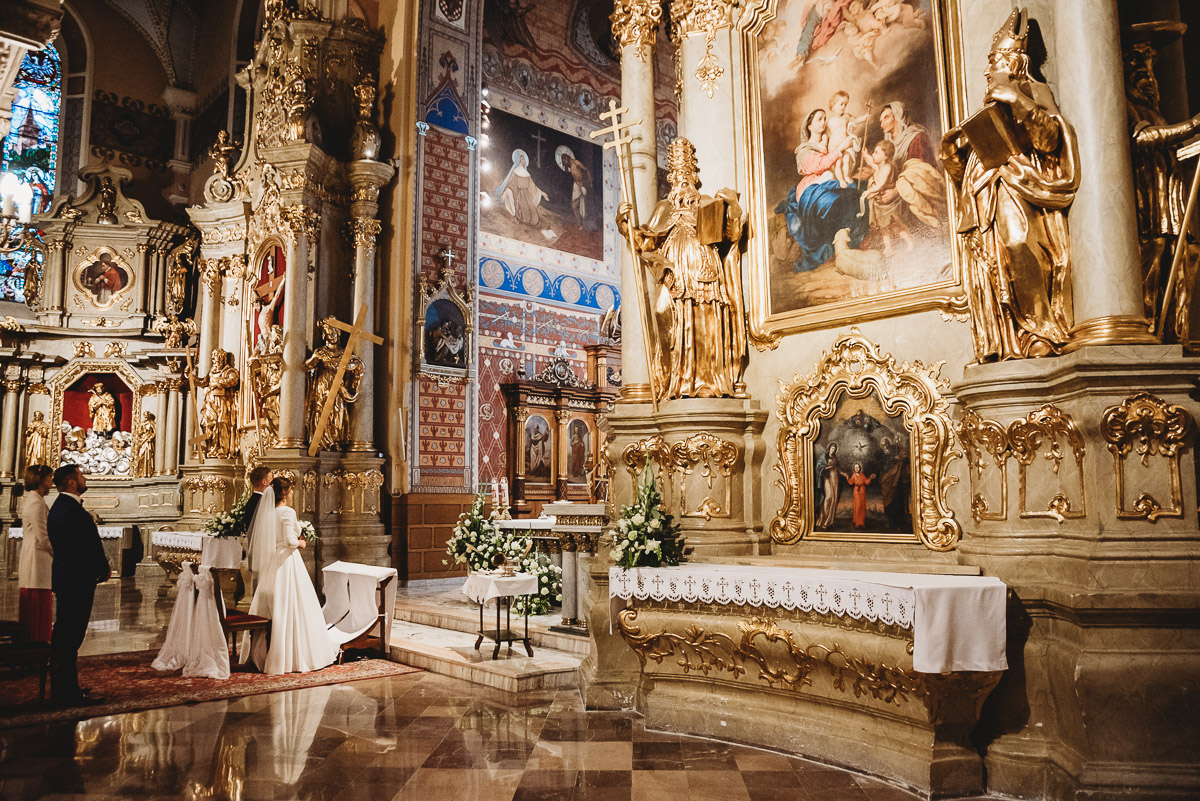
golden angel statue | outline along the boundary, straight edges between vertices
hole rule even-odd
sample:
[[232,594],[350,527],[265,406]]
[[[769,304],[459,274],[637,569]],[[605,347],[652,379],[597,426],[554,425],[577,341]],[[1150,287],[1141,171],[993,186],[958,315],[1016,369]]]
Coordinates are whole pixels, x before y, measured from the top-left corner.
[[25,430],[25,466],[42,465],[49,465],[49,449],[53,432],[52,426],[46,420],[43,411],[35,411],[32,416],[32,420]]
[[[713,197],[699,193],[699,174],[694,146],[687,139],[677,138],[668,147],[668,178],[671,189],[666,199],[658,203],[648,221],[633,232],[637,251],[656,276],[658,287],[653,303],[654,324],[657,332],[653,366],[660,398],[741,396],[744,392],[742,379],[746,358],[746,323],[740,273],[740,242],[746,221],[734,189],[722,189]],[[623,203],[617,219],[622,232],[628,234],[629,206]]]
[[191,378],[194,386],[208,389],[200,411],[199,423],[205,438],[205,456],[217,458],[230,458],[236,454],[237,402],[237,391],[240,381],[240,374],[232,362],[232,354],[217,347],[212,353],[210,373],[201,378],[193,372]]
[[115,399],[107,390],[102,381],[97,381],[91,388],[92,395],[88,400],[88,410],[91,421],[91,430],[106,434],[116,429],[116,406]]
[[975,356],[978,362],[1059,354],[1071,338],[1073,315],[1070,302],[1070,247],[1066,215],[1079,185],[1080,171],[1076,134],[1058,109],[1049,86],[1032,78],[1029,67],[1027,10],[1016,9],[993,38],[988,60],[984,108],[945,134],[938,153],[959,196],[957,235],[967,254],[965,275]]
[[134,476],[139,477],[149,477],[154,475],[154,466],[156,441],[156,417],[151,411],[144,411],[141,420],[136,427],[134,445]]
[[356,356],[352,356],[339,386],[334,387],[334,380],[344,349],[340,344],[340,333],[327,318],[320,323],[324,344],[315,350],[305,363],[309,378],[306,400],[306,429],[310,441],[316,436],[318,423],[328,396],[333,396],[333,402],[327,424],[320,436],[319,447],[323,450],[338,450],[349,444],[349,406],[358,399],[358,390],[363,374],[363,362]]

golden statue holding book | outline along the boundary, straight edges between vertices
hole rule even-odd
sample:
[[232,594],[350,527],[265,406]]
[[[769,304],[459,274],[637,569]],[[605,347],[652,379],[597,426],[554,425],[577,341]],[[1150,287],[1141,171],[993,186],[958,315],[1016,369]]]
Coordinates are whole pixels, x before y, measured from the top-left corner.
[[635,253],[653,274],[659,287],[652,297],[652,369],[659,398],[745,396],[742,378],[746,357],[746,325],[740,273],[740,243],[746,222],[734,189],[721,189],[714,197],[699,193],[699,174],[694,145],[684,138],[677,138],[668,147],[668,178],[671,188],[667,198],[659,202],[646,225],[630,226],[631,208],[623,202],[618,213],[618,227],[631,241]]
[[975,356],[978,362],[1059,354],[1071,337],[1070,246],[1065,214],[1078,188],[1080,170],[1075,132],[1059,111],[1049,86],[1033,78],[1029,71],[1027,10],[1018,8],[994,36],[986,70],[987,88],[984,108],[944,135],[939,155],[959,196],[959,218],[956,232],[967,255],[965,275]]

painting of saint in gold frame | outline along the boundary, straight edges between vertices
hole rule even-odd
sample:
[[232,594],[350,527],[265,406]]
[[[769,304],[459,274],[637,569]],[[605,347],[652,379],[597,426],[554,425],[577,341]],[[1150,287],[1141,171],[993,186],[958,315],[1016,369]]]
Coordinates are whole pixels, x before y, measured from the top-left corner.
[[134,284],[134,273],[126,261],[112,248],[100,247],[77,265],[73,272],[73,279],[76,287],[94,308],[106,309],[114,305],[120,297],[126,294]]
[[768,342],[783,332],[827,327],[849,319],[861,320],[935,307],[963,310],[959,265],[951,230],[955,210],[935,148],[952,119],[960,119],[963,100],[956,95],[953,65],[958,63],[956,0],[759,0],[749,6],[740,23],[746,41],[750,174],[754,191],[752,257],[756,272],[751,299],[753,339]]

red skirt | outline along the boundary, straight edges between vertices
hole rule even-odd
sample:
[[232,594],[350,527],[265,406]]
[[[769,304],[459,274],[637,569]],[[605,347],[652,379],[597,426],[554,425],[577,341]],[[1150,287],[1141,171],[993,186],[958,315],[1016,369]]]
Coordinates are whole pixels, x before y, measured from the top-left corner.
[[50,642],[53,622],[53,595],[51,589],[19,588],[19,621],[23,639],[28,642]]

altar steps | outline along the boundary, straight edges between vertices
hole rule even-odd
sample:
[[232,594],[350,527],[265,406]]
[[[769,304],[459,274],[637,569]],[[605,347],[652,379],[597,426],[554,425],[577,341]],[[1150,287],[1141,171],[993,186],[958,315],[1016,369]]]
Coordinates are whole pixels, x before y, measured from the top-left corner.
[[[578,687],[578,666],[590,650],[589,638],[551,631],[550,627],[560,622],[557,614],[530,617],[529,632],[534,655],[528,658],[521,643],[502,646],[498,660],[491,659],[495,644],[486,640],[475,650],[479,620],[478,607],[463,597],[458,589],[459,580],[453,589],[435,588],[424,589],[402,588],[398,594],[389,657],[399,662],[510,693],[519,693],[547,689],[566,689]],[[513,631],[523,631],[523,619],[514,615],[511,622]],[[485,615],[485,627],[495,627],[495,612]]]

